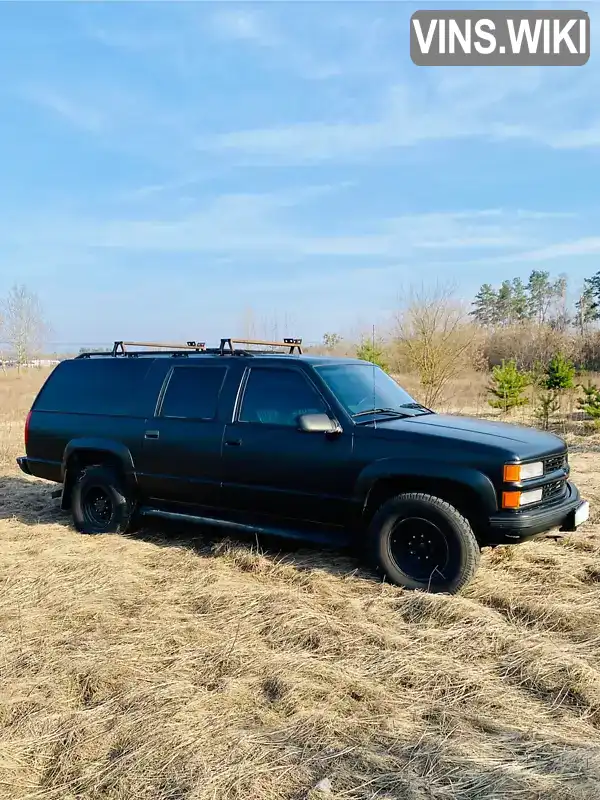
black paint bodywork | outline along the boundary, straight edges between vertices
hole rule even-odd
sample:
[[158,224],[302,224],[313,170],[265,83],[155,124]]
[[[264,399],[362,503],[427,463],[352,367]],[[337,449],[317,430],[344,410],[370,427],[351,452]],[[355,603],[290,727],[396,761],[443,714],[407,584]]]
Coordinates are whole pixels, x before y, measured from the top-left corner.
[[[30,416],[26,456],[18,460],[23,472],[64,484],[63,507],[68,507],[69,476],[75,463],[90,463],[107,457],[118,464],[143,510],[188,515],[278,530],[289,535],[343,540],[363,530],[377,505],[398,492],[419,490],[443,496],[469,518],[481,545],[514,543],[557,527],[568,529],[581,498],[570,481],[566,445],[559,437],[531,428],[450,415],[431,414],[357,424],[322,379],[318,367],[325,364],[350,363],[354,360],[288,355],[260,355],[250,358],[204,354],[174,356],[147,355],[143,357],[79,358],[59,363],[36,398]],[[300,370],[320,392],[331,417],[339,423],[340,433],[333,435],[274,425],[240,422],[237,415],[247,369],[256,367]],[[161,394],[173,367],[184,364],[199,368],[216,363],[227,366],[216,415],[211,421],[160,417]],[[552,485],[560,489],[540,503],[519,511],[501,510],[501,492],[522,486],[503,482],[503,465],[564,456],[564,462],[541,478],[527,481],[527,488]],[[119,362],[120,366],[106,372],[106,361]],[[63,395],[54,387],[65,385]]]

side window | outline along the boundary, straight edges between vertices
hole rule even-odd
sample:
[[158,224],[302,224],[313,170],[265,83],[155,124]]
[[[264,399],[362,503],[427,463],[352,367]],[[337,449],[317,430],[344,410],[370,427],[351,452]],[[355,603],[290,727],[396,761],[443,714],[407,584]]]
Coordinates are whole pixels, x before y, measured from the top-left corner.
[[83,414],[121,416],[145,415],[147,408],[154,406],[155,398],[151,396],[151,390],[146,382],[146,377],[154,361],[148,358],[128,359],[107,357],[83,359],[74,358],[64,361],[57,365],[44,385],[35,402],[36,410]]
[[224,381],[226,371],[226,367],[208,367],[178,366],[173,369],[165,393],[160,411],[160,417],[210,420],[215,418],[216,414],[219,394]]
[[246,386],[239,416],[240,421],[257,423],[296,426],[299,415],[310,413],[327,413],[327,409],[321,397],[300,372],[293,370],[252,368]]

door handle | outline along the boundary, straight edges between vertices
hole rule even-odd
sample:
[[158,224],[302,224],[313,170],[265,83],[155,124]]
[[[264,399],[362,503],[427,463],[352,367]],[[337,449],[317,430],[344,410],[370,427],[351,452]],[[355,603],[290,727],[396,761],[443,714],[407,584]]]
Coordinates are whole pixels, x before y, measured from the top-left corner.
[[153,430],[149,431],[146,431],[144,435],[146,439],[159,439],[159,431]]
[[241,446],[243,440],[239,439],[233,439],[231,440],[226,440],[225,443],[226,446],[232,446],[230,447],[237,446]]

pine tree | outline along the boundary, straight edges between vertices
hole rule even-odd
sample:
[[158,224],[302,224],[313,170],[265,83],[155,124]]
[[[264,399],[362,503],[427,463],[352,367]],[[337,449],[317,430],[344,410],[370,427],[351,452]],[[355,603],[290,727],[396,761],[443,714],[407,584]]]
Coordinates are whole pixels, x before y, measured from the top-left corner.
[[589,287],[591,291],[594,300],[599,307],[600,305],[600,271],[597,271],[591,278],[586,280],[586,283]]
[[510,280],[505,280],[498,291],[497,310],[498,321],[503,325],[509,325],[513,320],[513,286]]
[[559,353],[554,356],[550,361],[546,369],[545,378],[543,382],[544,387],[549,390],[555,390],[561,392],[574,387],[575,368],[571,361]]
[[529,305],[526,287],[525,286],[520,278],[514,278],[512,284],[512,318],[517,322],[523,322],[527,320],[529,316]]
[[559,331],[564,332],[567,328],[570,322],[567,299],[567,277],[563,273],[551,286],[551,298],[554,302],[554,306],[552,318],[550,322],[552,328]]
[[587,386],[583,386],[581,387],[584,393],[583,397],[578,399],[578,407],[594,419],[600,419],[600,388],[593,383],[589,382]]
[[557,391],[548,391],[539,395],[535,411],[535,416],[540,422],[544,430],[548,430],[553,416],[560,410],[560,401]]
[[529,298],[529,306],[530,316],[538,322],[538,324],[542,324],[546,322],[548,313],[554,294],[554,290],[550,280],[549,272],[534,270],[530,275],[527,287]]
[[474,308],[470,313],[476,320],[480,324],[487,327],[495,325],[497,321],[497,309],[498,297],[497,293],[489,283],[486,283],[481,286],[472,304]]
[[492,374],[492,382],[488,389],[494,397],[487,402],[494,408],[499,408],[505,413],[513,408],[527,404],[528,400],[524,395],[524,391],[531,382],[530,376],[526,373],[519,370],[515,360],[513,359],[507,361],[503,360],[501,365],[494,367]]

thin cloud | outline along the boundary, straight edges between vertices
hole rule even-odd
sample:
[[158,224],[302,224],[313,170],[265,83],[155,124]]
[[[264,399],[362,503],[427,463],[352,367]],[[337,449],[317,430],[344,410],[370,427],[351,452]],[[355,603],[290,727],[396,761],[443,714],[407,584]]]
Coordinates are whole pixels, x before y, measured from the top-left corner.
[[587,127],[561,133],[554,136],[550,134],[550,138],[554,147],[558,149],[578,149],[595,148],[600,146],[600,120]]
[[177,36],[169,35],[164,32],[144,30],[135,30],[127,28],[106,28],[90,25],[83,28],[87,37],[91,40],[110,48],[127,51],[134,53],[143,53],[147,51],[176,46],[177,42]]
[[290,29],[284,29],[276,24],[273,16],[254,9],[245,8],[232,10],[220,10],[211,16],[209,28],[215,36],[221,39],[253,45],[270,53],[274,59],[270,65],[279,70],[287,70],[306,80],[318,81],[347,76],[356,70],[356,66],[362,63],[372,71],[373,63],[363,62],[355,51],[353,60],[346,62],[328,53],[327,56],[317,53],[314,43],[309,47],[307,42],[302,42],[297,34]]
[[512,259],[527,262],[540,261],[548,261],[565,257],[580,256],[588,256],[600,253],[600,237],[585,237],[571,241],[557,243],[532,251],[515,254]]
[[127,220],[61,219],[30,219],[20,226],[8,225],[2,235],[9,243],[22,242],[24,237],[32,237],[42,247],[122,250],[126,252],[201,253],[268,257],[271,261],[323,257],[367,258],[377,260],[397,260],[410,255],[421,262],[426,251],[497,250],[528,246],[535,237],[513,213],[497,215],[495,209],[405,215],[377,221],[364,221],[362,230],[357,231],[354,223],[348,225],[348,229],[336,235],[300,232],[289,213],[291,208],[326,197],[340,187],[323,185],[297,188],[268,194],[239,194],[219,196],[195,211],[164,218]]
[[[598,94],[598,71],[591,65],[579,73],[575,87],[570,73],[539,68],[481,68],[431,71],[402,81],[399,62],[390,67],[386,23],[379,18],[363,21],[361,15],[351,24],[333,29],[331,24],[323,26],[326,38],[315,41],[303,36],[279,15],[255,8],[225,6],[207,14],[178,17],[178,31],[150,29],[132,30],[89,26],[88,35],[98,43],[140,53],[152,59],[171,57],[174,65],[188,49],[192,37],[205,36],[258,49],[262,62],[274,69],[290,71],[308,80],[338,79],[340,86],[351,86],[352,76],[374,77],[370,67],[378,62],[385,80],[372,80],[359,116],[332,109],[317,119],[293,119],[296,114],[285,103],[286,115],[277,123],[240,125],[237,129],[222,128],[220,132],[203,132],[203,119],[196,108],[170,108],[168,98],[154,101],[154,113],[149,109],[145,119],[157,120],[166,115],[179,119],[189,136],[185,146],[198,152],[216,154],[240,164],[289,165],[384,158],[395,150],[431,142],[481,138],[495,143],[525,142],[559,150],[599,148],[600,124],[597,117],[587,120]],[[96,109],[68,99],[62,91],[46,92],[46,107],[78,127],[97,132],[109,118],[118,136],[132,138],[136,131],[127,129],[127,108],[115,115],[99,96]],[[365,28],[365,48],[354,47],[357,31]],[[143,127],[139,116],[139,133],[144,139],[157,122]]]
[[500,69],[480,68],[480,72],[468,70],[446,73],[433,71],[425,81],[397,83],[384,90],[377,107],[370,111],[367,106],[362,120],[340,118],[325,120],[288,122],[272,126],[240,129],[197,138],[197,149],[230,155],[252,156],[276,163],[298,164],[314,161],[338,161],[369,157],[427,142],[446,140],[477,138],[500,142],[521,140],[556,149],[575,149],[597,147],[600,143],[600,121],[582,125],[582,114],[589,113],[590,104],[598,94],[597,72],[585,78],[585,87],[575,92],[563,72],[556,77],[540,70],[516,70],[508,75]]
[[274,28],[272,24],[264,14],[255,10],[244,9],[228,10],[220,10],[211,16],[211,29],[219,37],[230,40],[251,42],[262,47],[275,47],[281,45],[283,41],[280,35]]
[[71,99],[53,89],[45,87],[28,87],[22,91],[22,97],[28,101],[48,111],[77,128],[92,133],[100,133],[106,128],[106,116],[98,109]]
[[526,264],[550,262],[565,259],[572,260],[577,257],[582,258],[596,256],[600,253],[600,237],[594,236],[588,236],[575,239],[556,242],[525,250],[519,249],[493,256],[477,258],[476,260],[446,261],[446,268],[460,267],[473,269],[487,267],[495,267],[506,264]]

